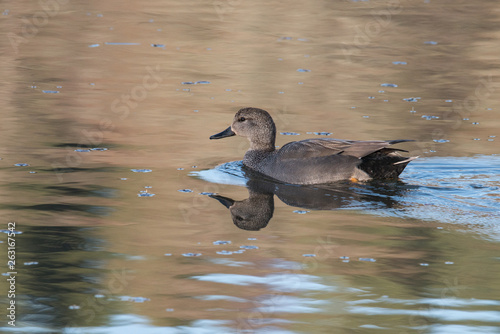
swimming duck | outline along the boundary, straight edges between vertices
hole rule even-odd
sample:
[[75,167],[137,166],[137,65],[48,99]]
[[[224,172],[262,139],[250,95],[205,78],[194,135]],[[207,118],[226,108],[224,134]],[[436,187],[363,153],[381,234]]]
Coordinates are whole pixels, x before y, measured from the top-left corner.
[[324,184],[342,180],[365,181],[372,179],[395,179],[401,174],[408,163],[418,157],[404,157],[399,153],[408,151],[387,147],[394,144],[411,141],[406,139],[400,140],[379,140],[363,141],[322,138],[309,139],[287,143],[277,150],[275,146],[276,128],[274,121],[267,111],[257,108],[243,108],[238,111],[234,117],[232,125],[225,130],[210,137],[210,139],[219,139],[236,135],[246,137],[250,143],[250,147],[244,156],[243,164],[250,169],[282,182],[294,184]]

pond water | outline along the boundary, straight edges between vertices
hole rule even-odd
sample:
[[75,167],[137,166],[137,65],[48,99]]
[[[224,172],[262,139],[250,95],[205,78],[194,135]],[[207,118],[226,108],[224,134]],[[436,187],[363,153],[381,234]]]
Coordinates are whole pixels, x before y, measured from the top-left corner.
[[[2,332],[33,333],[500,333],[500,132],[500,4],[493,1],[323,1],[291,2],[269,1],[204,1],[95,2],[54,0],[45,2],[9,1],[2,4],[0,54],[1,85],[0,184],[2,217],[1,268]],[[397,146],[420,158],[410,163],[398,181],[342,182],[326,186],[294,186],[248,177],[240,163],[249,143],[239,136],[211,142],[208,137],[226,128],[239,108],[250,106],[267,109],[276,121],[279,147],[292,140],[323,137],[353,139],[415,139]],[[15,251],[15,264],[7,265],[9,247]]]

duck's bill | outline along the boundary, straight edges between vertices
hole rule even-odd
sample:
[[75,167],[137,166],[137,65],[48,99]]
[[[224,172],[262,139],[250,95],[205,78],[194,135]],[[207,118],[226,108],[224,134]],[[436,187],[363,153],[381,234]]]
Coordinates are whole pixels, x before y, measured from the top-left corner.
[[234,206],[235,201],[233,199],[226,197],[218,195],[210,195],[208,196],[217,200],[227,208],[229,209],[233,204]]
[[236,135],[232,130],[231,127],[228,127],[227,129],[217,134],[211,136],[210,139],[219,139]]

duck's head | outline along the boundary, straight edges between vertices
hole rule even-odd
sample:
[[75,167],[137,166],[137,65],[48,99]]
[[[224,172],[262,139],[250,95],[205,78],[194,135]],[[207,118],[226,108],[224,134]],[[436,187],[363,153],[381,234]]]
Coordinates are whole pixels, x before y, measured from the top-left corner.
[[262,150],[273,151],[275,147],[276,128],[273,120],[267,111],[257,108],[243,108],[238,111],[234,117],[232,125],[225,130],[217,134],[211,136],[210,139],[219,139],[231,136],[237,135],[248,138],[251,150]]

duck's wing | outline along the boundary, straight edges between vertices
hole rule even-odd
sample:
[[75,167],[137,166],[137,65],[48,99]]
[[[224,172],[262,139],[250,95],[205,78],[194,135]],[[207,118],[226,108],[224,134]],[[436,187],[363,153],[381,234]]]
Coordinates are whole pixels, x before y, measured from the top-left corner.
[[[281,159],[293,159],[321,157],[333,155],[349,155],[358,158],[362,158],[370,154],[385,148],[390,145],[413,140],[399,140],[379,141],[375,140],[371,141],[361,141],[345,140],[329,138],[320,138],[318,139],[309,139],[298,141],[288,143],[281,148],[278,153]],[[402,151],[404,150],[392,149],[391,147],[390,151]]]

